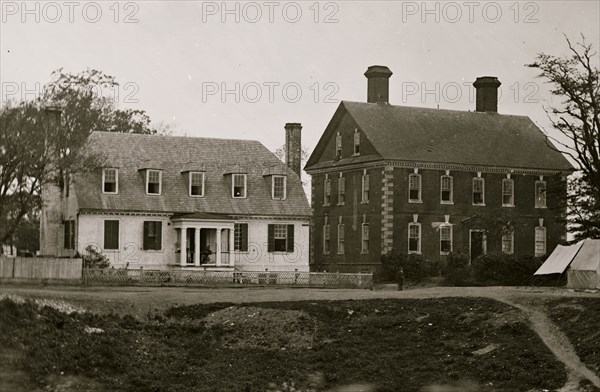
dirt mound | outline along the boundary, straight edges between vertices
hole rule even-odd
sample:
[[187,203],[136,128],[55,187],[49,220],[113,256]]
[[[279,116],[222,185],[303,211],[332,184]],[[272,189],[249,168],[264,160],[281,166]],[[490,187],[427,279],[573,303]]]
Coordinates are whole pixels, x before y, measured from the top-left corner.
[[271,350],[299,350],[310,349],[314,345],[317,326],[317,321],[309,315],[303,311],[252,307],[240,307],[232,306],[210,314],[203,319],[207,328],[219,329],[223,332],[222,339],[223,346],[229,348],[257,348]]

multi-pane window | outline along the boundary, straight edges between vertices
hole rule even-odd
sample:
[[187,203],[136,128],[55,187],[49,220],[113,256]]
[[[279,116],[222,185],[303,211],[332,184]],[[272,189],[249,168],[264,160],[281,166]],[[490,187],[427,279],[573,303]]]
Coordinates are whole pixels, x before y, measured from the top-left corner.
[[294,252],[294,225],[278,224],[268,224],[268,252]]
[[354,136],[354,149],[353,154],[356,155],[360,155],[360,134],[357,129],[356,131],[355,129]]
[[345,178],[340,176],[338,180],[338,204],[341,205],[345,204]]
[[514,252],[514,229],[511,227],[505,229],[504,233],[502,235],[502,253],[509,254],[513,254]]
[[331,201],[331,181],[328,175],[326,175],[324,182],[324,205],[329,205]]
[[146,188],[147,190],[147,194],[152,194],[161,195],[161,182],[162,172],[158,170],[147,170],[147,184]]
[[537,257],[542,256],[546,254],[546,228],[544,227],[539,227],[539,226],[535,228],[535,256]]
[[445,175],[441,177],[441,203],[445,204],[449,204],[453,203],[453,177],[448,175]]
[[362,226],[362,240],[361,253],[365,254],[369,253],[369,226],[367,223],[363,223]]
[[246,174],[232,174],[232,198],[246,198],[246,191],[247,179]]
[[410,174],[409,177],[409,202],[420,202],[421,200],[421,175],[419,174]]
[[190,172],[189,177],[189,191],[191,196],[204,196],[204,172]]
[[118,170],[110,168],[103,170],[103,193],[118,193]]
[[68,220],[63,222],[64,228],[64,248],[72,250],[75,249],[75,220]]
[[368,203],[369,201],[370,177],[365,170],[362,176],[362,203]]
[[514,206],[514,181],[511,179],[503,179],[502,182],[502,205],[508,207],[510,207]]
[[540,180],[535,182],[535,208],[546,208],[546,182],[542,180]]
[[342,151],[342,137],[340,133],[338,132],[336,136],[336,150],[335,157],[339,159],[340,157],[341,159]]
[[284,200],[286,197],[286,177],[284,176],[273,176],[272,179],[272,198],[276,200]]
[[453,241],[452,234],[452,225],[448,224],[440,225],[440,254],[445,255],[452,252],[452,245]]
[[325,254],[329,254],[330,252],[330,225],[326,222],[323,227],[323,253]]
[[345,227],[343,223],[339,223],[341,224],[338,224],[338,254],[344,254],[345,250],[345,245],[344,247],[345,241]]
[[162,222],[158,221],[145,221],[143,225],[143,250],[162,250]]
[[236,223],[234,226],[234,250],[244,252],[248,251],[248,223]]
[[485,205],[485,182],[483,178],[478,177],[473,179],[472,188],[472,199],[473,205]]
[[418,223],[410,223],[408,226],[408,253],[421,253],[421,225]]
[[119,220],[104,220],[104,249],[109,249],[114,250],[119,249]]

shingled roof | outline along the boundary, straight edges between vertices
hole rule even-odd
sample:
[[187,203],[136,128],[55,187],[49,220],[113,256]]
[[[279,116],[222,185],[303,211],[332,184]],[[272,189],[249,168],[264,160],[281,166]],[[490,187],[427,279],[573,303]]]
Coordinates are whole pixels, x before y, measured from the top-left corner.
[[477,112],[398,106],[388,104],[342,101],[313,154],[306,165],[306,170],[316,169],[325,164],[320,158],[320,145],[324,145],[335,132],[336,119],[349,114],[383,159],[402,161],[513,168],[564,171],[571,171],[572,167],[562,154],[552,149],[542,131],[526,116],[507,115],[490,112]]
[[[292,216],[310,216],[310,209],[299,177],[258,141],[187,137],[180,137],[100,132],[95,132],[90,135],[88,147],[102,155],[105,160],[103,167],[119,168],[119,183],[118,194],[102,194],[102,177],[101,170],[80,175],[75,178],[75,195],[80,209],[98,211],[116,211],[159,212],[177,214],[188,214],[199,213],[229,215]],[[247,199],[235,199],[231,198],[231,176],[227,175],[233,167],[242,168],[247,174]],[[287,173],[287,200],[271,200],[271,179],[263,175],[267,171]],[[145,169],[149,168],[162,170],[162,195],[145,195]],[[205,171],[205,197],[190,197],[188,190],[188,171]]]

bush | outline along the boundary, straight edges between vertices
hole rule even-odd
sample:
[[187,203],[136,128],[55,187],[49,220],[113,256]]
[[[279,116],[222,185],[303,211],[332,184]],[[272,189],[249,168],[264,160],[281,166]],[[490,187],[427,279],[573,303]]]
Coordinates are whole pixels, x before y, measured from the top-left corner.
[[396,282],[397,274],[400,267],[403,268],[405,279],[417,282],[421,281],[427,277],[435,277],[440,275],[440,263],[437,261],[432,261],[426,260],[420,255],[410,254],[410,255],[394,253],[389,253],[381,257],[382,269],[381,275],[378,277],[378,281],[387,282]]
[[101,253],[92,246],[88,245],[85,249],[85,253],[83,257],[83,267],[91,269],[104,269],[108,268],[110,264],[108,257]]
[[492,253],[487,255],[481,255],[473,261],[472,265],[474,276],[477,282],[486,285],[499,285],[510,286],[526,284],[531,281],[534,272],[540,267],[542,263],[541,259],[530,256],[516,257],[518,256],[498,253]]
[[461,286],[474,285],[472,270],[469,261],[469,256],[461,251],[457,251],[449,254],[446,259],[446,262],[442,271],[442,274],[448,284],[455,286]]

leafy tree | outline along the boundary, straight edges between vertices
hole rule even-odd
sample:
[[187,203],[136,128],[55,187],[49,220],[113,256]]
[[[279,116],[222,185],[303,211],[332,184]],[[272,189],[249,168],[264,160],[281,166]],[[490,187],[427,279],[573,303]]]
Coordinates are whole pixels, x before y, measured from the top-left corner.
[[534,62],[526,66],[540,70],[539,76],[552,85],[551,94],[561,99],[561,103],[546,109],[554,129],[560,131],[561,137],[552,139],[561,151],[575,162],[582,175],[571,181],[571,192],[569,216],[573,219],[569,229],[575,234],[576,239],[590,237],[599,239],[600,229],[600,170],[600,87],[599,82],[600,72],[597,62],[597,52],[593,51],[591,44],[587,44],[582,35],[582,42],[573,45],[567,37],[566,41],[571,54],[565,58],[543,53],[539,54]]

